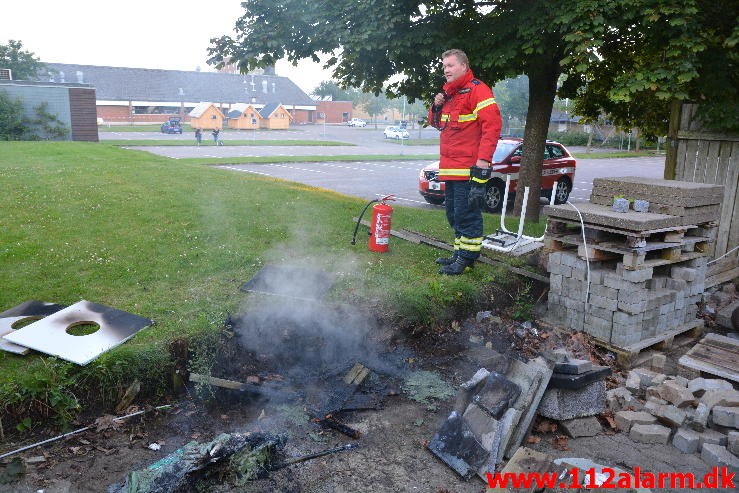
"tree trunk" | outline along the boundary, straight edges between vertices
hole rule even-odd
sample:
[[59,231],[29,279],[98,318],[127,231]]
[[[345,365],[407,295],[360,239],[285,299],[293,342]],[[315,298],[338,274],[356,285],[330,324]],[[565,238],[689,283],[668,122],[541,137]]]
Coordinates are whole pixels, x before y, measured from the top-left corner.
[[591,149],[593,134],[594,134],[595,122],[593,122],[590,126],[588,136],[587,144],[586,148],[586,152],[589,153],[592,151],[592,147]]
[[539,200],[541,185],[542,162],[552,109],[556,92],[556,84],[560,71],[558,59],[555,55],[545,56],[532,61],[528,71],[529,83],[529,96],[528,115],[524,132],[524,144],[517,187],[514,214],[520,217],[525,187],[529,187],[529,196],[524,218],[528,221],[539,222]]

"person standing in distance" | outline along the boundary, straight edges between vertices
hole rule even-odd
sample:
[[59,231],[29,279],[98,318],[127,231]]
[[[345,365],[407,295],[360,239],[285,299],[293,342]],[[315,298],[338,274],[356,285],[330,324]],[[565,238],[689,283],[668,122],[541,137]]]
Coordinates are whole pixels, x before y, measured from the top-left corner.
[[455,238],[452,258],[438,258],[435,263],[442,265],[438,273],[449,275],[459,275],[472,266],[480,254],[483,238],[483,222],[482,213],[485,203],[486,184],[491,176],[491,160],[499,139],[502,125],[501,115],[490,86],[475,78],[470,68],[467,55],[461,50],[453,49],[442,53],[443,70],[446,81],[441,92],[436,95],[428,114],[428,121],[440,131],[440,148],[439,181],[445,181],[445,202],[447,219],[454,232]]

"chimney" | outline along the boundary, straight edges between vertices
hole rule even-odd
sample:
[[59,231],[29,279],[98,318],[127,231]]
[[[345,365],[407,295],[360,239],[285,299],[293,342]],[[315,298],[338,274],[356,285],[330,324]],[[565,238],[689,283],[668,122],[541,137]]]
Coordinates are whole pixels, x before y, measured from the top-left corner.
[[76,71],[76,74],[77,82],[81,84],[84,83],[83,78],[83,72],[81,71]]

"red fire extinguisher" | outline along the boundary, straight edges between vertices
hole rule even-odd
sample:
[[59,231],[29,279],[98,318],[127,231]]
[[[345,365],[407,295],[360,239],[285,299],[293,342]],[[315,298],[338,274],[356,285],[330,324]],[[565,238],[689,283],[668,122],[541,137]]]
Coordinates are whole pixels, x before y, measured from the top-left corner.
[[387,252],[389,248],[389,240],[391,227],[392,213],[393,209],[385,202],[395,200],[393,195],[388,195],[379,200],[375,199],[369,202],[362,211],[356,225],[352,241],[352,245],[356,244],[356,236],[359,225],[363,216],[369,205],[379,202],[372,207],[372,218],[370,226],[368,247],[370,251],[379,252]]

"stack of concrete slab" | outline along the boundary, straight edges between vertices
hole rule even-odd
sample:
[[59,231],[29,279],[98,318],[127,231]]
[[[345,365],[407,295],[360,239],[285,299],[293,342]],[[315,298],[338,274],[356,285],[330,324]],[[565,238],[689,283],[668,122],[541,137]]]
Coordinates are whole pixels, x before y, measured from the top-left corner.
[[611,206],[615,196],[621,196],[631,201],[636,200],[641,200],[649,202],[648,213],[669,215],[680,218],[680,225],[694,225],[716,221],[720,218],[721,201],[723,194],[723,186],[701,183],[633,177],[620,177],[616,178],[594,178],[590,200],[592,204]]
[[[716,222],[719,217],[722,186],[672,181],[623,177],[595,179],[591,202],[564,205],[544,207],[549,219],[545,247],[548,252],[547,266],[550,273],[549,314],[551,321],[588,333],[602,341],[621,348],[631,348],[646,341],[658,342],[666,337],[698,327],[695,316],[705,285],[708,245],[715,240]],[[614,212],[610,206],[616,195],[650,202],[649,212]]]
[[465,479],[477,474],[485,481],[486,474],[495,472],[497,463],[514,454],[529,432],[540,401],[545,391],[552,372],[546,362],[540,357],[526,363],[516,360],[511,360],[505,375],[482,368],[467,382],[462,384],[453,410],[429,443],[428,449]]

